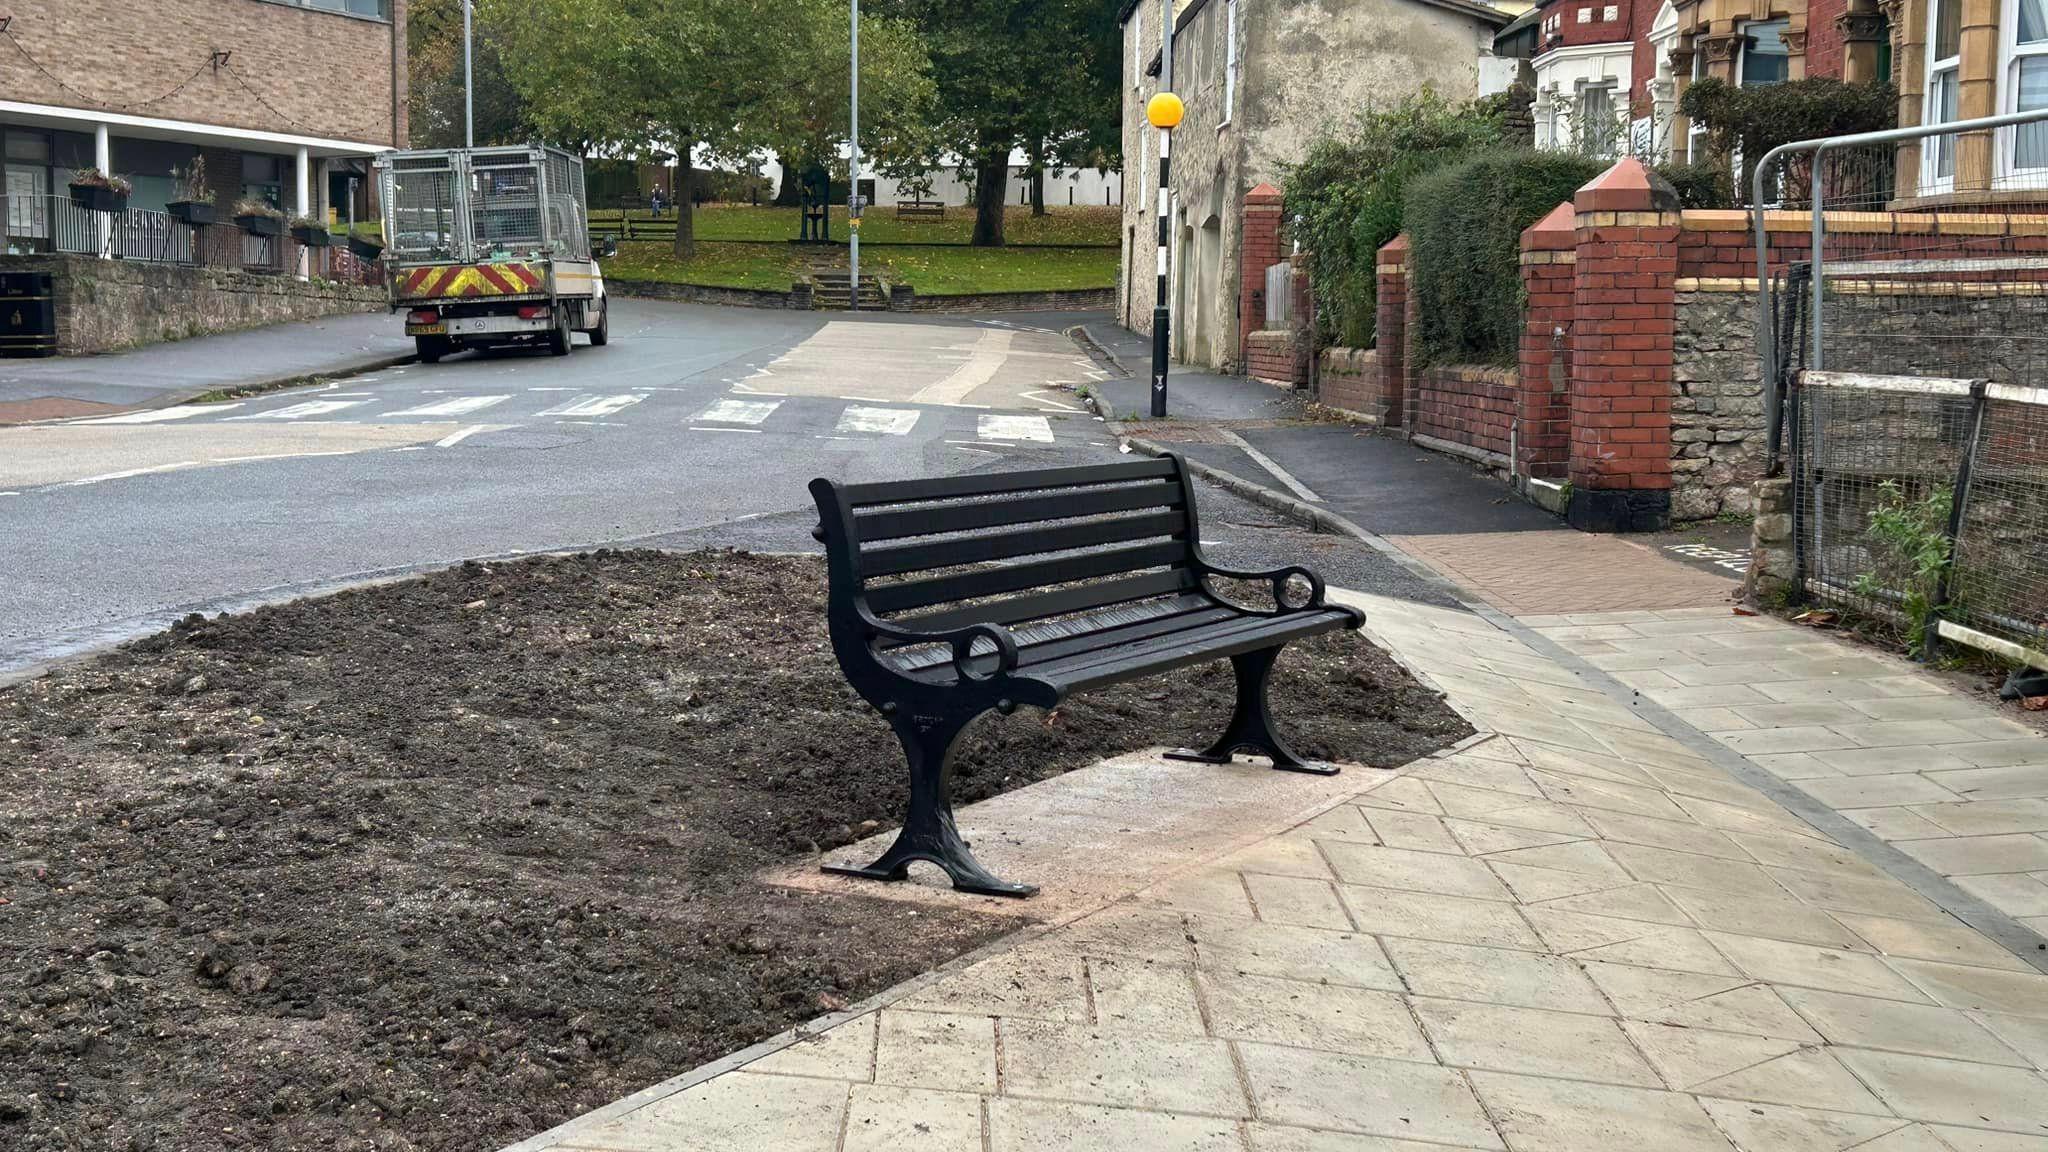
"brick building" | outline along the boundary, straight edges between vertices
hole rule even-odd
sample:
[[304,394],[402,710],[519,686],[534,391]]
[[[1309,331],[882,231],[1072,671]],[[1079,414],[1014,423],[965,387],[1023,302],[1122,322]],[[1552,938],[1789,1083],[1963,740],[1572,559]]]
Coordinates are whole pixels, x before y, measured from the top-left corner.
[[88,166],[129,178],[135,189],[128,206],[135,212],[160,211],[174,196],[174,174],[203,155],[208,184],[223,215],[240,199],[262,200],[290,212],[319,216],[341,208],[353,185],[359,214],[367,210],[368,157],[406,142],[406,0],[0,0],[0,121],[7,251],[36,251],[63,246],[70,174]]

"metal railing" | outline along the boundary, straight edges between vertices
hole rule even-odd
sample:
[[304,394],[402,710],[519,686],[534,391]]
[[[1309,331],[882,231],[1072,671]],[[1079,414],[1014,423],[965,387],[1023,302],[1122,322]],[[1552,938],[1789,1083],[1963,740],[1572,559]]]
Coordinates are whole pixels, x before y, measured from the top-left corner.
[[147,262],[189,264],[194,262],[193,230],[163,211],[133,208],[111,213],[88,210],[64,195],[23,196],[0,196],[0,250],[90,255]]

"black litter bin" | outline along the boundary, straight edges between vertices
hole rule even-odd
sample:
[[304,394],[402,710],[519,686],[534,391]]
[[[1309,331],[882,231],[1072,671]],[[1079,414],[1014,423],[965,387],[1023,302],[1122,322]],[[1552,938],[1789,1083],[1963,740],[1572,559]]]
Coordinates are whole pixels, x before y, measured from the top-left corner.
[[52,274],[36,272],[0,272],[0,357],[41,357],[53,355],[56,350],[56,332]]

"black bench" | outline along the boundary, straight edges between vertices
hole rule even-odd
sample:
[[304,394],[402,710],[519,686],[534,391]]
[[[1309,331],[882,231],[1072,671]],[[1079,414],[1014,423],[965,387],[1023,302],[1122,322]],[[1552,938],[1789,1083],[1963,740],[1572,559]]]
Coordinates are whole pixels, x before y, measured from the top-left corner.
[[947,209],[943,202],[918,199],[898,200],[895,206],[898,219],[915,216],[944,218]]
[[[1361,611],[1324,604],[1324,583],[1303,566],[1248,573],[1215,567],[1202,554],[1192,482],[1181,458],[1170,456],[1114,464],[863,484],[812,481],[829,573],[828,620],[835,654],[851,685],[888,720],[904,746],[912,780],[904,827],[893,846],[868,867],[826,869],[888,881],[904,879],[913,859],[939,865],[959,890],[1024,897],[1036,888],[1002,881],[982,868],[956,830],[948,793],[951,758],[959,733],[986,710],[1009,713],[1021,704],[1050,710],[1072,694],[1220,658],[1231,658],[1237,679],[1237,706],[1222,736],[1203,751],[1169,753],[1176,758],[1223,764],[1239,749],[1266,755],[1276,768],[1328,774],[1336,769],[1296,757],[1274,729],[1267,702],[1267,680],[1280,648],[1290,640],[1364,624]],[[1210,577],[1270,582],[1274,608],[1250,609],[1229,602],[1210,587]]]

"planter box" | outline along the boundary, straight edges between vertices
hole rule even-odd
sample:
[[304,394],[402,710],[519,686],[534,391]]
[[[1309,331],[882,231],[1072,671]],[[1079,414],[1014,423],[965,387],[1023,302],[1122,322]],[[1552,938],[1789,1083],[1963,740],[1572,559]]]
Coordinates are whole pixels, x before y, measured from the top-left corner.
[[321,248],[331,246],[331,237],[326,229],[314,226],[299,226],[292,228],[292,235],[297,242],[306,247]]
[[373,261],[380,257],[383,245],[378,241],[350,236],[347,242],[347,247],[351,253],[362,260]]
[[194,228],[213,224],[217,218],[216,205],[210,201],[175,201],[166,205],[167,213],[178,220]]
[[280,218],[259,214],[235,216],[235,223],[250,234],[273,237],[282,235],[284,224]]
[[119,212],[125,210],[129,196],[112,188],[96,185],[74,184],[69,185],[70,196],[74,203],[89,210],[103,212]]

